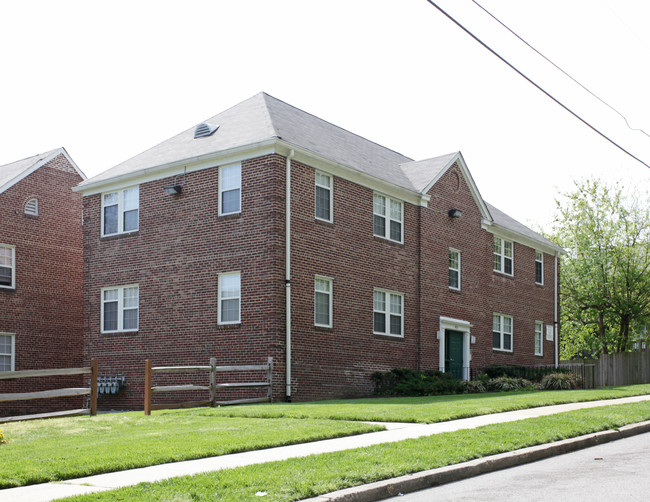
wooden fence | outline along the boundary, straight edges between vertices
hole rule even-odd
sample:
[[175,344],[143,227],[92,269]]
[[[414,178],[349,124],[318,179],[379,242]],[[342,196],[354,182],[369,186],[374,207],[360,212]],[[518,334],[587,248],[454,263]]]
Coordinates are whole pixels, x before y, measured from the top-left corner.
[[600,386],[610,386],[629,385],[650,383],[650,352],[630,352],[611,354],[605,354],[600,356],[597,362],[597,379]]
[[[153,367],[150,359],[145,360],[145,398],[144,409],[145,415],[150,415],[152,410],[209,406],[240,404],[262,402],[270,402],[272,398],[272,376],[273,358],[269,357],[266,365],[216,366],[216,358],[210,358],[210,366],[167,366]],[[153,386],[153,374],[170,373],[182,373],[185,372],[209,372],[209,386],[192,384]],[[168,404],[152,404],[152,394],[163,392],[182,392],[185,391],[209,391],[209,400],[187,402]],[[217,401],[217,389],[248,388],[252,387],[268,387],[267,396],[259,398],[252,398],[224,401]],[[255,372],[264,371],[267,375],[265,382],[247,382],[217,383],[217,373],[245,372]]]
[[90,408],[60,411],[38,414],[9,417],[0,417],[0,423],[14,421],[56,417],[83,415],[88,414],[94,416],[97,412],[97,385],[98,365],[97,360],[93,359],[90,367],[53,369],[26,370],[5,372],[0,372],[0,380],[58,376],[83,375],[87,374],[91,375],[89,388],[64,388],[42,391],[18,393],[0,393],[0,402],[31,400],[47,398],[68,397],[90,395]]

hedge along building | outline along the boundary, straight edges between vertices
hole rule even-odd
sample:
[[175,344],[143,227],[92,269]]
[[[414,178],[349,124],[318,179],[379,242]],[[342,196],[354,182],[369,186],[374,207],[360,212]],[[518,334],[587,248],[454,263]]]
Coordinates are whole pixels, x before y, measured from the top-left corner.
[[[71,189],[86,178],[63,147],[45,153],[0,166],[0,372],[26,370],[80,367],[82,363],[83,319],[82,197]],[[78,409],[84,405],[85,397],[75,398],[40,399],[36,401],[13,401],[0,403],[0,416],[6,416],[66,409]],[[17,393],[48,390],[64,387],[82,387],[81,377],[67,377],[0,380],[0,393]]]
[[249,99],[75,187],[84,196],[85,308],[85,358],[98,358],[101,373],[126,376],[127,388],[103,403],[110,407],[142,407],[144,359],[151,358],[154,365],[205,365],[212,356],[222,365],[265,363],[268,356],[274,359],[273,398],[301,400],[366,395],[372,393],[371,373],[399,367],[453,371],[458,377],[468,379],[474,369],[493,363],[520,364],[551,364],[557,361],[558,247],[483,201],[460,152],[418,162],[340,128],[263,93]]

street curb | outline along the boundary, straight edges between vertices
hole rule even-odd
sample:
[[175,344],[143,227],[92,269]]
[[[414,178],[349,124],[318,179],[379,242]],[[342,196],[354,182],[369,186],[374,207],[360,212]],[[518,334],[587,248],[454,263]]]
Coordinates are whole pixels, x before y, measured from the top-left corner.
[[402,476],[395,478],[341,490],[304,500],[303,502],[372,502],[406,493],[413,492],[487,473],[540,460],[644,433],[650,432],[650,421],[647,421],[624,426],[617,430],[609,430],[547,444],[535,446],[478,459],[458,464]]

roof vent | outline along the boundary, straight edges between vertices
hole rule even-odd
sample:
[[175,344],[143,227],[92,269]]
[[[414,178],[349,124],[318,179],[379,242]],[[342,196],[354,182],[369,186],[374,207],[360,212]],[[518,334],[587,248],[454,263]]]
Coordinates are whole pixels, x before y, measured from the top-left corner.
[[200,123],[202,124],[197,125],[195,129],[194,138],[208,137],[214,133],[219,127],[219,125],[213,125],[205,123]]

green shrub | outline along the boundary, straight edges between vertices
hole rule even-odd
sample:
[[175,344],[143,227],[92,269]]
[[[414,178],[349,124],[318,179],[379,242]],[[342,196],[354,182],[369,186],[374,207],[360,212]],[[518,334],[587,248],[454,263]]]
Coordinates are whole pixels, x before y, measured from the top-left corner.
[[551,373],[559,373],[570,372],[570,369],[556,368],[549,366],[532,366],[510,365],[488,365],[483,370],[489,378],[509,377],[512,378],[523,378],[535,382],[541,382],[544,376]]
[[544,390],[562,390],[577,389],[579,386],[579,379],[575,373],[567,372],[556,372],[544,376],[541,382],[541,388]]
[[372,378],[375,384],[375,394],[383,395],[418,396],[429,395],[452,394],[459,394],[465,392],[465,387],[460,381],[453,378],[450,373],[445,373],[435,370],[429,370],[421,371],[403,368],[399,368],[386,372],[377,372],[373,373]]
[[534,389],[534,386],[532,382],[523,378],[519,378],[503,376],[502,377],[492,378],[487,382],[487,390],[490,391],[501,392]]
[[467,393],[483,393],[487,391],[486,384],[482,380],[478,379],[471,381],[467,381],[461,382],[464,386]]

